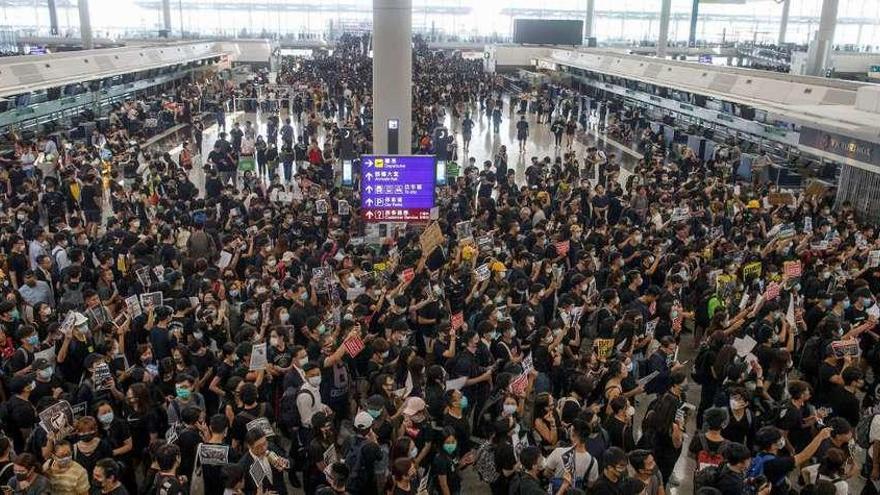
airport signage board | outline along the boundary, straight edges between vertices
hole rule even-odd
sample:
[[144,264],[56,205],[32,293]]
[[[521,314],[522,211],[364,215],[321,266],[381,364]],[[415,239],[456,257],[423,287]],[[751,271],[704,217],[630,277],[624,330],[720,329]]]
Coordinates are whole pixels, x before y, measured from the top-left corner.
[[364,155],[361,159],[361,203],[364,219],[369,222],[429,222],[430,212],[435,205],[436,157],[432,155]]
[[870,165],[880,166],[880,148],[877,144],[805,126],[801,130],[799,144],[838,156],[844,157]]

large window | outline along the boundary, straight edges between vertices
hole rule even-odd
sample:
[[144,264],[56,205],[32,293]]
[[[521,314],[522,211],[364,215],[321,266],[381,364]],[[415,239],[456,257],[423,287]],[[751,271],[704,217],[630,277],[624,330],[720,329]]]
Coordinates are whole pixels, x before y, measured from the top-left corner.
[[[181,23],[185,32],[200,36],[223,35],[285,36],[331,38],[343,31],[370,30],[372,0],[170,0],[173,34],[180,34]],[[510,37],[514,18],[521,17],[584,19],[587,0],[555,0],[549,3],[530,0],[413,0],[413,29],[440,38],[474,38],[505,39]],[[703,41],[751,41],[776,42],[783,5],[773,0],[748,0],[743,4],[724,3],[701,3],[697,39]],[[601,42],[652,43],[658,36],[660,0],[595,0],[595,34]],[[163,26],[161,10],[162,0],[89,0],[95,36],[113,38],[142,35],[154,36]],[[869,45],[880,39],[880,2],[872,0],[840,0],[835,40],[838,45]],[[0,0],[2,7],[2,24],[25,34],[45,34],[49,31],[47,0]],[[817,29],[822,0],[792,0],[786,38],[790,42],[807,43]],[[690,23],[691,0],[672,0],[670,41],[687,40]],[[79,22],[77,0],[56,0],[62,34],[77,35]]]

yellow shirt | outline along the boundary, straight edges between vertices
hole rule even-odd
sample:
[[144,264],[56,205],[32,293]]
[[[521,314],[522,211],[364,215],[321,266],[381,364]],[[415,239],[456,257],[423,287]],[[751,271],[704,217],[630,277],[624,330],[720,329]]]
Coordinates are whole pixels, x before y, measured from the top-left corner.
[[88,495],[90,488],[87,471],[78,463],[71,461],[69,468],[63,471],[59,470],[54,460],[48,460],[44,466],[44,471],[49,480],[52,495]]

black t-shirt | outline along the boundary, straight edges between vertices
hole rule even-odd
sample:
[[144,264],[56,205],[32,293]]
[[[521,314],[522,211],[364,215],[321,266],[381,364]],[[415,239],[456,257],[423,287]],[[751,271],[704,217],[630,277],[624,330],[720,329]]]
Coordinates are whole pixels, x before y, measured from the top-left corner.
[[0,408],[0,417],[3,423],[3,428],[7,435],[12,441],[16,452],[23,452],[26,438],[22,430],[32,429],[37,421],[37,415],[34,406],[29,402],[16,395],[5,402]]
[[458,469],[458,460],[446,453],[441,447],[440,452],[435,456],[431,468],[431,474],[434,478],[438,493],[440,493],[438,477],[441,476],[446,476],[446,482],[450,492],[454,494],[460,492],[461,484],[461,478]]
[[186,427],[179,435],[176,443],[180,449],[181,460],[177,472],[181,475],[187,476],[191,479],[194,466],[195,458],[198,446],[202,441],[201,436],[198,430],[191,427]]
[[525,139],[528,134],[529,125],[526,121],[522,120],[516,123],[516,127],[517,131],[517,135],[519,139]]
[[777,427],[788,432],[788,437],[795,451],[800,451],[808,445],[812,439],[812,428],[803,426],[803,419],[808,412],[804,408],[799,408],[789,402],[777,422]]

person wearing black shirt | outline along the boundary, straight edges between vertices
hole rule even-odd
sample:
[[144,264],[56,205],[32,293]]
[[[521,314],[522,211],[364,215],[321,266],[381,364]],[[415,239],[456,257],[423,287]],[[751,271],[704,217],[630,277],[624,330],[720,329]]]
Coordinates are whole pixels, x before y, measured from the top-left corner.
[[524,114],[517,123],[516,126],[517,134],[517,138],[519,142],[519,146],[520,154],[524,152],[529,133],[529,125],[525,118]]
[[834,384],[828,394],[828,403],[835,415],[847,420],[852,425],[858,424],[861,412],[861,408],[857,394],[864,386],[864,375],[862,371],[853,365],[844,369],[841,374],[843,385]]
[[720,491],[722,495],[740,495],[746,492],[745,488],[746,473],[751,461],[751,453],[748,448],[739,443],[729,443],[724,450],[724,462],[721,467],[717,478],[712,487]]
[[180,462],[180,450],[178,446],[173,444],[168,444],[158,448],[155,455],[155,460],[158,467],[158,471],[155,475],[154,484],[157,495],[185,495],[189,492],[188,487],[188,481],[185,477],[177,475],[177,469]]
[[92,478],[93,493],[97,495],[128,495],[129,491],[125,488],[121,482],[121,467],[119,463],[112,459],[103,459],[98,461],[95,467]]
[[626,453],[632,451],[635,447],[635,443],[633,435],[632,423],[635,413],[635,409],[623,395],[619,395],[610,401],[611,414],[606,420],[603,426],[608,434],[608,438],[612,446],[623,449]]
[[34,388],[35,375],[30,373],[13,377],[9,385],[9,389],[14,395],[0,406],[0,421],[2,421],[3,429],[6,434],[12,441],[16,452],[24,452],[25,441],[38,420],[35,408],[28,400]]
[[807,463],[815,454],[822,442],[826,439],[831,437],[832,428],[823,428],[802,451],[790,456],[786,449],[786,442],[781,430],[772,426],[765,426],[758,431],[755,436],[755,446],[758,451],[751,464],[759,463],[761,467],[756,474],[763,475],[768,479],[772,486],[771,495],[782,495],[787,494],[791,491],[787,478],[791,472]]
[[461,124],[462,126],[463,148],[465,153],[467,153],[469,149],[469,144],[471,140],[474,123],[469,114],[465,114],[465,117]]
[[591,491],[592,494],[599,495],[620,495],[624,493],[626,479],[625,477],[628,471],[628,466],[627,457],[624,451],[616,447],[612,447],[604,452],[601,465],[604,467],[596,483]]
[[522,471],[518,474],[514,474],[510,483],[510,494],[521,495],[539,495],[546,494],[547,491],[540,480],[542,469],[542,455],[539,447],[530,446],[523,449],[520,453],[520,463],[522,467]]

